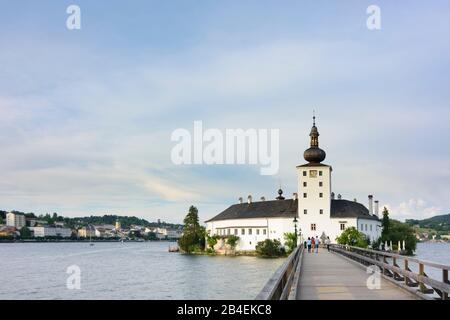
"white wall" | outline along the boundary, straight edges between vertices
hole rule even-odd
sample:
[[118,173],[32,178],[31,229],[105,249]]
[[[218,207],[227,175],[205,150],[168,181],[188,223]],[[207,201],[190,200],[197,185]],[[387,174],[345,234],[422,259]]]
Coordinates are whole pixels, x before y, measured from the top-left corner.
[[220,236],[235,235],[236,230],[239,240],[235,250],[255,250],[256,245],[259,241],[263,241],[266,239],[277,239],[284,245],[284,233],[290,232],[294,232],[294,227],[293,218],[256,218],[254,219],[245,219],[225,220],[208,222],[206,228],[210,235],[218,235]]
[[34,237],[44,237],[53,236],[70,237],[72,233],[71,229],[65,228],[63,228],[43,227],[34,227],[30,228],[34,233]]
[[9,226],[14,227],[18,229],[20,229],[26,225],[26,223],[25,216],[23,215],[11,213],[7,213],[6,216],[6,225]]
[[382,228],[381,227],[381,221],[372,220],[366,219],[358,219],[358,225],[357,227],[358,231],[359,231],[363,233],[369,238],[371,242],[377,240],[381,235]]

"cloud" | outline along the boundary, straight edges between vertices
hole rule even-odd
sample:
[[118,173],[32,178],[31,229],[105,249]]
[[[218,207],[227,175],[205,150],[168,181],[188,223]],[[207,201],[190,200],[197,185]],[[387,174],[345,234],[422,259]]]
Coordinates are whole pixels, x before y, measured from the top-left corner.
[[389,210],[391,217],[397,219],[401,220],[408,219],[424,219],[432,217],[443,213],[441,207],[431,206],[425,201],[419,198],[417,199],[412,198],[397,205],[393,205],[387,204],[383,205]]
[[[417,74],[439,78],[443,70],[435,68],[443,63],[439,50],[425,50],[411,41],[394,46],[392,41],[406,39],[403,32],[395,39],[375,38],[373,33],[358,33],[358,37],[305,37],[300,34],[277,37],[258,37],[259,41],[233,43],[201,39],[183,48],[141,51],[141,47],[116,50],[77,40],[67,34],[57,40],[32,36],[27,33],[12,37],[16,41],[6,41],[0,57],[6,77],[0,78],[0,145],[3,155],[0,159],[0,201],[11,209],[42,211],[58,208],[61,214],[81,214],[93,211],[112,210],[141,213],[148,217],[166,216],[180,222],[186,208],[195,201],[210,216],[247,194],[273,196],[281,180],[286,196],[297,190],[295,166],[303,162],[302,154],[308,143],[311,109],[317,109],[321,144],[327,152],[327,162],[333,166],[333,188],[348,198],[365,199],[369,193],[377,194],[381,202],[396,204],[391,207],[402,217],[428,215],[449,207],[450,159],[447,93],[433,83],[421,79]],[[261,178],[257,168],[245,166],[222,167],[175,166],[170,162],[171,132],[180,127],[190,129],[194,120],[202,120],[208,128],[251,128],[280,129],[281,170],[278,176]],[[422,199],[427,205],[404,202],[407,198]],[[442,48],[441,44],[430,38],[429,48]]]

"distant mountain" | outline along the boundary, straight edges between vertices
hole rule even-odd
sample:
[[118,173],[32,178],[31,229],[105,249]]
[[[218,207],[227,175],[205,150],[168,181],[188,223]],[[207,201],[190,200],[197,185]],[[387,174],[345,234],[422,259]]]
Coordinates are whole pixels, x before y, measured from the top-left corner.
[[445,214],[447,215],[440,215],[436,216],[426,219],[421,220],[411,219],[407,219],[405,222],[410,225],[418,225],[422,228],[428,228],[433,229],[437,231],[450,231],[450,214]]

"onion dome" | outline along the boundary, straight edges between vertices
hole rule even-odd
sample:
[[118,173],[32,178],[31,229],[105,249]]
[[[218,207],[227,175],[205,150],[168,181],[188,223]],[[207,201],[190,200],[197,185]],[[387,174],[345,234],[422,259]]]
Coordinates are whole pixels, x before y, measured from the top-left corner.
[[310,148],[304,151],[304,159],[310,163],[319,163],[323,161],[325,159],[326,155],[325,151],[319,148],[319,144],[318,140],[319,134],[317,128],[315,124],[315,116],[313,116],[313,125],[311,129],[310,136]]

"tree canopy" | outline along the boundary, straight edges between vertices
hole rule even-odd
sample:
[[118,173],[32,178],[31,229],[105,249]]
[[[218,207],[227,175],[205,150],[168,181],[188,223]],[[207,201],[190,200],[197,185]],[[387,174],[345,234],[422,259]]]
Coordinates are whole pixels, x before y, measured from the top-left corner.
[[196,207],[191,205],[187,214],[184,220],[183,234],[178,241],[181,250],[187,253],[204,250],[206,234],[205,233],[205,228],[200,226],[199,222],[198,211]]
[[347,245],[365,248],[368,246],[368,241],[365,235],[357,230],[355,227],[350,227],[346,229],[345,229],[337,239],[337,243],[343,245]]

